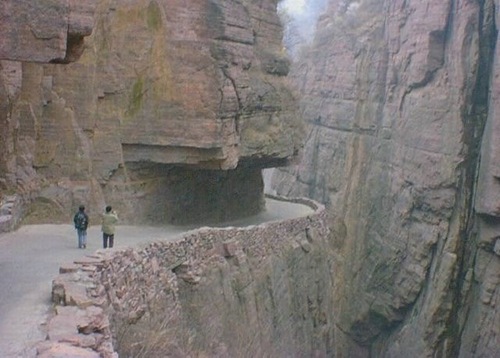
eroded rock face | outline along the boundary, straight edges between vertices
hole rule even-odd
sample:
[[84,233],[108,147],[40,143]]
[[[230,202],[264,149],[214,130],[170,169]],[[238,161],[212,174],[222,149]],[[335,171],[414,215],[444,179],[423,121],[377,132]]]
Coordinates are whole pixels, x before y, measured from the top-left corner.
[[[36,172],[33,167],[34,143],[32,136],[23,132],[19,120],[13,112],[15,104],[20,95],[23,81],[22,63],[16,61],[47,63],[68,63],[78,60],[84,50],[84,38],[92,33],[96,0],[82,2],[75,0],[36,0],[32,1],[16,0],[4,0],[0,5],[0,32],[2,36],[0,43],[0,150],[2,154],[0,158],[0,232],[9,231],[17,227],[25,214],[26,204],[30,202],[38,187]],[[50,79],[43,79],[43,86],[50,85]],[[54,210],[53,205],[45,205],[44,210]]]
[[497,126],[496,111],[498,56],[496,15],[499,4],[492,1],[366,1],[349,6],[333,0],[320,25],[314,48],[293,71],[302,99],[301,108],[308,125],[308,136],[301,164],[276,174],[275,185],[279,194],[294,196],[306,195],[326,203],[335,216],[333,230],[337,232],[336,313],[338,328],[336,344],[337,355],[396,357],[451,356],[474,357],[499,355],[500,339],[498,330],[500,289],[500,258],[494,250],[499,235],[496,168]]
[[76,0],[5,0],[0,3],[0,32],[2,36],[0,43],[0,60],[11,60],[47,63],[52,62],[65,63],[77,60],[83,51],[84,38],[92,33],[94,22],[94,11],[97,0],[82,1]]
[[[300,145],[301,131],[292,96],[283,80],[288,71],[288,61],[281,51],[281,27],[276,12],[276,1],[253,2],[211,1],[121,1],[101,0],[96,2],[94,31],[85,41],[85,51],[78,62],[64,65],[20,64],[16,62],[2,62],[1,103],[3,107],[0,130],[4,155],[0,162],[2,190],[19,192],[33,203],[28,211],[29,220],[40,221],[49,207],[52,219],[67,219],[70,212],[80,203],[85,203],[95,217],[107,203],[115,206],[127,222],[148,222],[182,216],[187,222],[209,214],[205,219],[251,214],[262,209],[262,180],[259,172],[261,168],[284,164],[295,155]],[[193,200],[214,197],[229,203],[228,207],[239,210],[226,211],[220,207],[186,204],[197,211],[174,212],[187,196]],[[178,176],[183,170],[187,177]]]

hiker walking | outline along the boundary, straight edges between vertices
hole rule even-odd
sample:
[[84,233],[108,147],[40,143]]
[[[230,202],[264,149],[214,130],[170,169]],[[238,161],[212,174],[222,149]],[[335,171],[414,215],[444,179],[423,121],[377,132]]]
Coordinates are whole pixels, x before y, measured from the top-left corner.
[[113,211],[111,206],[107,206],[105,209],[105,213],[102,216],[102,221],[103,243],[103,248],[108,248],[106,247],[112,248],[114,243],[115,225],[118,221],[117,214]]
[[78,248],[82,249],[86,249],[87,239],[87,228],[89,224],[89,220],[88,216],[85,212],[85,206],[81,205],[80,204],[78,212],[74,215],[74,224],[77,231],[78,239]]

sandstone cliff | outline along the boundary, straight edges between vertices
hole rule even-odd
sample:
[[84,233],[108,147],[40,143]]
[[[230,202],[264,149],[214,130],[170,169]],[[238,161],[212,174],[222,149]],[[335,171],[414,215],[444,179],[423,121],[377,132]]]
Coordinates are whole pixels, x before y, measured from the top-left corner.
[[[29,222],[68,220],[77,205],[84,203],[94,219],[107,203],[115,206],[123,220],[129,223],[189,222],[196,220],[223,220],[254,213],[263,209],[263,185],[260,170],[266,167],[286,164],[300,148],[301,128],[295,109],[293,97],[284,82],[289,63],[281,48],[281,27],[276,12],[276,1],[179,1],[175,0],[139,1],[96,0],[93,15],[93,32],[85,39],[82,57],[73,63],[44,65],[11,61],[1,61],[0,92],[0,133],[1,139],[0,188],[5,209],[12,218],[4,227],[11,228],[24,215]],[[30,24],[29,29],[44,27],[54,13],[49,5],[38,14],[45,19]],[[54,36],[56,50],[72,37],[70,20],[68,36]],[[23,13],[28,2],[15,2],[18,12]],[[29,31],[24,29],[15,34],[23,40]],[[66,62],[62,52],[52,62]],[[40,56],[33,61],[52,59],[52,55]],[[25,52],[8,57],[26,59]],[[13,51],[8,45],[4,51]]]
[[498,113],[500,57],[497,34],[499,2],[491,0],[475,1],[450,0],[438,1],[331,1],[327,13],[321,20],[315,42],[291,71],[301,95],[301,110],[308,125],[308,135],[301,164],[275,174],[275,187],[281,195],[307,196],[326,203],[335,217],[332,228],[336,233],[337,257],[335,294],[336,356],[341,357],[491,357],[500,355],[500,225],[498,168],[497,161],[500,136]]
[[30,1],[10,0],[5,0],[0,3],[0,31],[2,38],[0,45],[0,60],[10,60],[45,63],[66,63],[77,60],[83,51],[84,38],[92,33],[96,0],[90,0],[83,2],[76,0],[34,0]]

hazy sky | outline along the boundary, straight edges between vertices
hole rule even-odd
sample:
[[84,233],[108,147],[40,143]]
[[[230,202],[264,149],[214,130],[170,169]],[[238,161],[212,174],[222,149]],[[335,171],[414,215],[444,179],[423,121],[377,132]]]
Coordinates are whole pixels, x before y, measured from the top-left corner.
[[284,45],[293,58],[301,46],[309,43],[313,40],[316,27],[316,23],[321,13],[323,12],[328,1],[326,0],[281,0],[278,5],[278,10],[285,10],[285,15],[281,15],[284,26]]
[[305,4],[306,0],[283,0],[281,4],[280,5],[286,8],[290,14],[297,15],[297,14],[301,14],[305,9]]

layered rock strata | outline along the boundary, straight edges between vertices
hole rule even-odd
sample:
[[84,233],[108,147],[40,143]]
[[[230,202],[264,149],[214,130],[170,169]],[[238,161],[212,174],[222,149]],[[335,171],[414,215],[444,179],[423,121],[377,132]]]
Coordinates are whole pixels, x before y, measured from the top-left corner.
[[130,223],[169,221],[174,222],[210,221],[248,215],[263,209],[261,168],[287,164],[300,148],[301,126],[295,111],[294,100],[283,79],[288,72],[288,61],[281,50],[281,27],[276,12],[276,1],[190,1],[162,0],[145,2],[96,0],[94,31],[85,41],[85,50],[77,62],[64,65],[42,65],[3,61],[1,67],[0,104],[2,108],[0,131],[3,155],[0,161],[0,187],[3,193],[15,192],[23,198],[28,222],[67,220],[75,207],[82,203],[87,205],[92,223],[107,203],[116,207],[122,219]]
[[84,37],[89,36],[92,32],[94,24],[94,11],[97,0],[80,1],[76,0],[5,0],[0,3],[0,32],[2,36],[0,43],[0,60],[9,60],[47,63],[51,62],[58,63],[66,63],[77,60],[83,52],[84,44]]
[[311,201],[298,200],[316,209],[314,213],[306,217],[268,223],[246,228],[204,228],[188,233],[174,242],[157,241],[139,248],[102,252],[61,268],[61,274],[53,281],[53,300],[56,305],[54,317],[47,324],[47,340],[38,346],[39,357],[57,357],[68,351],[74,357],[112,357],[116,352],[123,356],[215,356],[219,357],[252,356],[331,356],[333,347],[333,295],[332,249],[324,207]]
[[337,258],[335,294],[336,356],[377,357],[491,357],[500,355],[500,279],[498,187],[496,156],[498,151],[497,110],[499,58],[497,29],[499,3],[493,0],[475,1],[385,1],[366,0],[355,2],[331,1],[327,14],[322,18],[313,47],[304,53],[302,61],[292,71],[302,97],[301,110],[308,124],[308,136],[301,164],[275,175],[275,188],[281,195],[308,196],[326,204],[335,217],[333,228],[336,234]]
[[[72,0],[61,0],[47,1],[35,0],[31,1],[5,0],[0,3],[0,32],[2,36],[0,43],[0,154],[0,224],[0,232],[10,231],[16,227],[25,213],[25,203],[30,201],[29,189],[25,191],[27,178],[35,174],[31,166],[32,143],[17,139],[19,122],[13,115],[12,110],[22,86],[22,65],[20,61],[46,63],[67,63],[78,60],[84,50],[84,38],[92,33],[94,22],[94,13],[96,1],[92,0],[83,3]],[[12,155],[19,149],[19,156]]]

